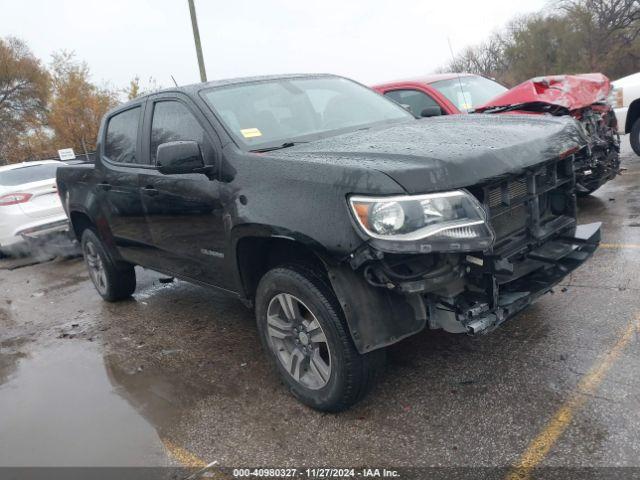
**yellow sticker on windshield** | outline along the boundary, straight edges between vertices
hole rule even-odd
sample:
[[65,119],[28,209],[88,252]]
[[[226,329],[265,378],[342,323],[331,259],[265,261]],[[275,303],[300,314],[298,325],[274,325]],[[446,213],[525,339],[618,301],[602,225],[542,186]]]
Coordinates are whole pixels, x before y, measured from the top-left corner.
[[261,131],[257,128],[249,128],[245,129],[241,129],[240,131],[242,135],[246,138],[252,138],[262,136],[262,135]]

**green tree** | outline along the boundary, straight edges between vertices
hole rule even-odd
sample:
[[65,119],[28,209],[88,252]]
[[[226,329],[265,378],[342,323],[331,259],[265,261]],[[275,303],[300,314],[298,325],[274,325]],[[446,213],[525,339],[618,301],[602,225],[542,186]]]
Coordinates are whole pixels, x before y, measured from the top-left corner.
[[97,136],[102,116],[111,108],[117,104],[117,96],[114,91],[94,85],[90,80],[90,72],[86,63],[74,60],[74,54],[67,52],[61,52],[53,55],[51,70],[53,92],[47,117],[47,124],[54,134],[52,143],[56,149],[65,148],[73,148],[77,152],[91,151],[95,149]]
[[139,76],[136,76],[130,81],[129,86],[122,91],[126,96],[128,100],[132,100],[142,95],[158,91],[162,88],[153,77],[149,77],[146,85],[142,85]]
[[578,53],[586,70],[595,71],[601,70],[616,78],[637,71],[640,67],[640,1],[636,0],[563,0],[560,5],[560,9],[571,22],[580,42]]
[[127,100],[132,100],[136,98],[140,95],[141,88],[140,87],[140,80],[138,76],[135,76],[130,82],[129,87],[124,90],[124,92],[127,96]]
[[562,15],[549,15],[535,14],[521,19],[511,25],[511,41],[506,45],[503,53],[509,65],[509,70],[501,74],[512,83],[517,83],[525,79],[541,75],[547,75],[576,72],[581,70],[581,65],[575,54],[576,50],[579,46],[579,40],[568,18]]

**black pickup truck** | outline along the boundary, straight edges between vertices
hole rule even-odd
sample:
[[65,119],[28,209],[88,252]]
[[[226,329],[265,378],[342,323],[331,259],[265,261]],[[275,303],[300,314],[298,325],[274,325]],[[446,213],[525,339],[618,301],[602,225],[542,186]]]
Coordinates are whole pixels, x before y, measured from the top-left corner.
[[178,88],[138,98],[106,114],[100,130],[96,163],[59,168],[57,178],[59,191],[97,291],[109,302],[129,297],[136,289],[135,264],[234,295],[255,310],[259,333],[268,356],[295,397],[315,408],[334,412],[347,408],[366,394],[384,357],[384,348],[426,328],[473,334],[489,332],[527,306],[587,259],[598,248],[600,224],[576,225],[574,154],[587,142],[573,119],[509,115],[449,116],[422,121],[395,103],[350,80],[332,75],[290,75],[219,81]]

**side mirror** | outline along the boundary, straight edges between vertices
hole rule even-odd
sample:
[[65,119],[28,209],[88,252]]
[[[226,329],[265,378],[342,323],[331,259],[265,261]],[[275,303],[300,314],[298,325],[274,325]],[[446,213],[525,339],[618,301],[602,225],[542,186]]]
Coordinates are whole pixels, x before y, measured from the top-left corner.
[[400,104],[401,107],[408,111],[408,112],[413,114],[413,112],[411,106],[408,104]]
[[157,147],[156,165],[159,172],[163,174],[177,174],[200,173],[205,173],[206,169],[198,142],[192,141],[175,141],[161,144]]
[[443,113],[441,107],[437,106],[431,106],[424,108],[421,112],[420,116],[424,118],[436,116],[441,116]]

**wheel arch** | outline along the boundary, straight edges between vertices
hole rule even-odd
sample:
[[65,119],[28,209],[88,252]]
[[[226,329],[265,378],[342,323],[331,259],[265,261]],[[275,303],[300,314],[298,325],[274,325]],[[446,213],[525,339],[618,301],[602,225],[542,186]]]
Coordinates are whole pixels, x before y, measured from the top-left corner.
[[103,245],[109,255],[117,262],[127,263],[119,253],[114,241],[108,224],[103,217],[96,218],[91,215],[85,210],[76,208],[70,210],[68,215],[73,233],[78,242],[82,242],[82,234],[87,228],[91,228],[95,230],[100,240],[103,241]]
[[237,266],[238,283],[242,297],[247,304],[253,304],[258,283],[265,273],[276,266],[290,264],[301,264],[312,267],[324,277],[336,296],[346,320],[354,345],[361,354],[376,350],[395,343],[424,329],[426,325],[426,313],[424,305],[418,295],[406,296],[385,289],[373,287],[366,282],[361,271],[353,269],[345,259],[332,254],[308,237],[279,231],[275,232],[267,228],[262,231],[263,235],[258,235],[255,230],[250,234],[237,239],[234,252]]
[[85,229],[89,228],[96,227],[95,223],[86,212],[75,210],[69,213],[69,218],[75,237],[79,242]]
[[241,232],[235,232],[233,244],[233,256],[236,266],[237,281],[242,298],[248,303],[252,304],[259,281],[268,270],[279,265],[294,264],[304,265],[312,268],[327,276],[327,263],[335,262],[328,253],[320,244],[309,237],[291,232],[275,231],[268,227],[255,225],[248,228],[243,228]]

